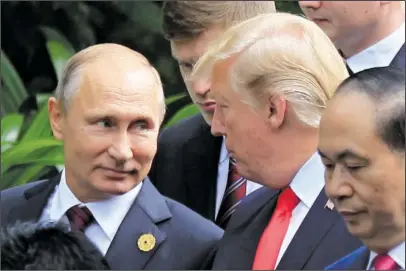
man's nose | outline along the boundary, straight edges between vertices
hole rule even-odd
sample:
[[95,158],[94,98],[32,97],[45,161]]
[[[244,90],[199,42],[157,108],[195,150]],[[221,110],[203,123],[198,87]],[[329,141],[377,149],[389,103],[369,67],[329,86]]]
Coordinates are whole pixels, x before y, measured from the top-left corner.
[[216,109],[213,115],[212,121],[211,124],[211,133],[215,136],[219,136],[226,135],[226,130],[224,125],[220,119],[218,115],[219,115],[218,110]]
[[192,88],[195,93],[200,96],[205,96],[210,90],[211,83],[210,80],[202,78],[195,78],[191,83]]
[[350,183],[348,179],[349,178],[348,173],[344,172],[344,170],[337,167],[336,167],[330,177],[326,179],[326,183],[325,186],[326,192],[329,198],[342,199],[351,196],[353,192]]
[[132,158],[133,158],[133,153],[130,140],[129,139],[127,135],[120,135],[114,139],[114,141],[108,151],[110,156],[114,158],[117,161],[126,161]]
[[320,7],[322,3],[322,1],[298,1],[299,3],[299,5],[302,10],[309,9],[316,9],[320,8]]

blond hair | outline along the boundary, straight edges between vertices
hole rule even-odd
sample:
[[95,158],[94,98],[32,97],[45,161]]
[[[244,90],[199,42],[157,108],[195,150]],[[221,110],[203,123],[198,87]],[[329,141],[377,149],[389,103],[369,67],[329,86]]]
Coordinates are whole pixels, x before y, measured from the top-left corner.
[[164,36],[169,40],[175,40],[192,39],[196,37],[211,26],[220,26],[226,28],[230,26],[261,14],[276,12],[274,1],[164,1],[162,12],[163,14],[163,26]]
[[254,107],[264,103],[263,96],[276,95],[282,95],[291,105],[299,120],[305,124],[314,127],[318,127],[322,112],[337,87],[348,75],[344,62],[328,37],[316,24],[300,16],[284,13],[261,15],[229,28],[222,37],[208,49],[198,62],[193,70],[192,77],[201,76],[207,76],[210,80],[212,68],[216,63],[232,57],[236,58],[231,67],[229,80],[234,91],[248,93],[246,102]]

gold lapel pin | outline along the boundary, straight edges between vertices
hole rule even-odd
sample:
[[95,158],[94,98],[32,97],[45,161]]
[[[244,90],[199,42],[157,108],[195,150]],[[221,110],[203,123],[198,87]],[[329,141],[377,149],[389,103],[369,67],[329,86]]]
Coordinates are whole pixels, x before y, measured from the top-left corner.
[[139,238],[137,243],[140,250],[144,252],[148,252],[152,250],[155,247],[156,241],[155,237],[151,234],[150,233],[146,234],[142,234]]
[[334,208],[334,203],[329,199],[325,205],[324,208],[329,208],[327,209],[333,210]]

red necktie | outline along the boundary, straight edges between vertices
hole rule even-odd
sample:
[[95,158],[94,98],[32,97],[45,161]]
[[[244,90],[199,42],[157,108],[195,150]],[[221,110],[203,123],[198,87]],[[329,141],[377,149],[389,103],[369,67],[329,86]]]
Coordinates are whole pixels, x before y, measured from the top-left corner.
[[282,243],[287,231],[289,225],[293,210],[300,201],[291,188],[287,187],[278,197],[277,205],[269,223],[262,235],[257,248],[253,265],[253,270],[274,270]]
[[399,270],[400,268],[400,267],[389,255],[385,254],[380,254],[375,257],[373,261],[373,265],[375,270]]
[[219,212],[217,216],[216,222],[221,228],[225,229],[232,215],[235,211],[242,198],[246,195],[246,179],[239,175],[236,169],[235,165],[230,162],[230,169],[226,188]]
[[71,225],[72,231],[84,231],[87,226],[91,223],[93,222],[94,218],[92,214],[89,209],[85,206],[84,207],[80,207],[76,205],[76,206],[71,207],[66,213]]

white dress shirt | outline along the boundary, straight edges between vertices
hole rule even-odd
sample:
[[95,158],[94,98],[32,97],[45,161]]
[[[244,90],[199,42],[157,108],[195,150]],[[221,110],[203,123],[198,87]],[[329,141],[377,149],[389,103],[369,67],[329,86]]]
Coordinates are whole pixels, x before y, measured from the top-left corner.
[[346,60],[347,64],[354,73],[356,73],[366,69],[377,67],[385,67],[389,66],[405,42],[405,23],[403,23],[398,29],[388,36],[382,40],[357,54],[351,57]]
[[[220,155],[218,170],[217,178],[216,201],[215,217],[216,219],[219,211],[226,188],[228,179],[229,167],[229,155],[226,148],[225,143],[225,138],[223,138]],[[246,196],[261,187],[262,185],[255,183],[251,181],[247,181],[246,192]]]
[[61,176],[60,184],[56,186],[53,193],[48,200],[48,202],[42,213],[40,220],[41,222],[48,221],[58,221],[69,224],[69,220],[65,214],[67,210],[76,205],[85,206],[91,211],[96,221],[89,225],[85,230],[85,234],[99,249],[103,255],[105,255],[115,235],[125,216],[132,205],[142,187],[142,183],[141,183],[128,192],[122,195],[112,197],[106,200],[97,202],[92,202],[84,204],[77,199],[68,186],[66,182],[65,170],[63,170]]
[[[388,255],[401,267],[401,271],[405,269],[405,242],[403,242],[388,252]],[[378,254],[372,251],[370,253],[369,261],[368,265],[367,270],[374,270],[372,263],[374,259]]]
[[323,188],[325,183],[324,180],[324,166],[318,153],[314,153],[310,158],[300,169],[293,179],[290,185],[291,188],[300,200],[299,204],[295,208],[292,213],[292,215],[288,229],[281,246],[275,267],[277,266],[304,219]]

